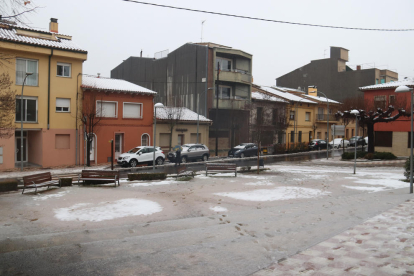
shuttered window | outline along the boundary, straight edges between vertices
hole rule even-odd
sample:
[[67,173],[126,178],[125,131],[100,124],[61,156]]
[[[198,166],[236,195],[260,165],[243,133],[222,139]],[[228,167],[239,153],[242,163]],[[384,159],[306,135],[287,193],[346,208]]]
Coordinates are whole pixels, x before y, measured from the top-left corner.
[[70,110],[70,99],[60,98],[56,98],[56,112],[69,112]]
[[98,117],[105,117],[116,118],[117,116],[117,103],[115,102],[109,102],[97,101],[96,108],[96,113]]
[[142,104],[136,103],[124,103],[123,114],[123,118],[142,118]]

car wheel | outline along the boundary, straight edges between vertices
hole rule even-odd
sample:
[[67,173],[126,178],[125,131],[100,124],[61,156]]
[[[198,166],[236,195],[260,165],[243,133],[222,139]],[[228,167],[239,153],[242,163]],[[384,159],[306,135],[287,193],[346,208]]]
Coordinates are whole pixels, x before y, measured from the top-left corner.
[[181,163],[187,163],[187,157],[183,156],[182,158],[181,156]]
[[245,156],[244,152],[243,154],[242,152],[240,155],[240,158],[244,158]]
[[158,157],[156,160],[156,165],[163,165],[164,161],[162,157]]
[[132,159],[129,163],[130,166],[132,167],[136,167],[138,165],[138,161],[136,159]]
[[203,154],[202,160],[204,161],[208,161],[208,156],[206,153],[204,156]]

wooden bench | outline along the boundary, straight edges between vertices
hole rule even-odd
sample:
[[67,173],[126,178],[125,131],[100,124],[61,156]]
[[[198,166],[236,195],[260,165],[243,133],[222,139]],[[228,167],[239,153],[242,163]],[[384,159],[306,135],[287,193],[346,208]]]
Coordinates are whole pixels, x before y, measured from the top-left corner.
[[52,177],[50,172],[45,172],[45,173],[23,176],[23,185],[24,183],[22,194],[23,194],[25,189],[30,188],[36,188],[35,193],[37,193],[37,188],[47,186],[49,190],[49,186],[57,186],[61,187],[60,179],[58,180],[52,180]]
[[118,186],[120,185],[119,180],[119,171],[113,171],[93,170],[82,170],[82,172],[78,177],[78,185],[81,180],[82,180],[83,184],[84,184],[86,180],[97,181],[113,181],[116,187],[117,182],[118,182]]
[[179,177],[192,176],[194,178],[195,175],[193,171],[191,171],[187,170],[186,166],[179,166],[177,169],[177,174],[173,176],[177,178]]
[[206,177],[209,173],[228,172],[233,172],[235,173],[235,177],[237,177],[237,167],[236,163],[207,163],[206,166]]

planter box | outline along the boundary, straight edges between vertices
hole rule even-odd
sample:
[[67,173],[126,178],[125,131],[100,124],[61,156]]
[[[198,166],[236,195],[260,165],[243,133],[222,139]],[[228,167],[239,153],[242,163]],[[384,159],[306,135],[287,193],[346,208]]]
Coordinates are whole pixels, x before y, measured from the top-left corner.
[[3,179],[5,180],[0,180],[0,192],[16,191],[18,188],[18,180],[16,179]]
[[167,175],[166,173],[129,173],[128,176],[128,180],[132,181],[135,180],[162,180],[166,179]]
[[67,186],[72,186],[72,178],[68,178],[70,177],[66,178],[60,178],[61,184],[62,187]]

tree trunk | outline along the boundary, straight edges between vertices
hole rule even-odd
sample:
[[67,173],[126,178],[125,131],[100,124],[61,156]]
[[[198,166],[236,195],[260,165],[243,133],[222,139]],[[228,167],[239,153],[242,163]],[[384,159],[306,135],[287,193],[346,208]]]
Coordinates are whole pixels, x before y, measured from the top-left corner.
[[92,140],[88,137],[87,139],[86,146],[86,152],[87,164],[86,164],[89,168],[90,166],[90,152],[91,144]]
[[169,151],[173,150],[172,149],[172,140],[173,128],[172,126],[170,131],[169,146]]
[[375,149],[374,140],[374,124],[370,123],[366,123],[367,128],[368,140],[368,153],[374,153]]

